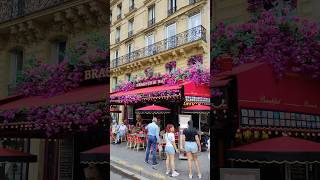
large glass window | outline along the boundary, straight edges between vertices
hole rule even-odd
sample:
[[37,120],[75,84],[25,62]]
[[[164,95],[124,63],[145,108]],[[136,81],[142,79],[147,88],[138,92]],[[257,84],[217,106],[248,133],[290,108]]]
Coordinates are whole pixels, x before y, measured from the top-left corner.
[[155,5],[153,5],[149,7],[148,10],[148,26],[150,26],[154,24],[155,24]]
[[241,126],[263,126],[267,127],[298,128],[316,129],[320,129],[320,116],[313,115],[300,113],[281,112],[279,111],[262,110],[254,109],[241,109]]
[[154,48],[156,47],[152,46],[154,43],[154,35],[152,34],[150,34],[145,37],[146,45],[146,50],[145,54],[148,56],[149,55],[151,55],[155,53],[155,49]]
[[175,48],[176,46],[176,23],[174,23],[166,27],[166,31],[167,43],[167,49]]
[[189,28],[188,39],[189,41],[193,41],[197,40],[201,38],[201,26],[200,28],[201,22],[201,15],[202,14],[198,13],[197,14],[190,16],[188,22],[188,30]]

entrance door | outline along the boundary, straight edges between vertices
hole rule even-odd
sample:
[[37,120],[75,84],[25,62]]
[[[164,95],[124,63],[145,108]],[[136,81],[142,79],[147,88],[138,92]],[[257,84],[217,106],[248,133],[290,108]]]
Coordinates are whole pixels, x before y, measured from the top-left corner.
[[189,42],[197,40],[201,38],[201,26],[200,28],[201,22],[201,13],[199,13],[189,17],[188,23],[188,27],[189,31],[188,34],[188,38]]

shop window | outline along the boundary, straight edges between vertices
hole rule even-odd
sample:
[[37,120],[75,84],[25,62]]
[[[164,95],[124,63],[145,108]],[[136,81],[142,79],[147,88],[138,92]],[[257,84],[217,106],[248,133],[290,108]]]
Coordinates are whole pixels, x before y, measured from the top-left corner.
[[127,106],[127,117],[129,121],[132,121],[134,117],[134,115],[133,117],[134,113],[133,108],[134,110],[133,106]]
[[[4,179],[4,180],[8,179],[13,180],[27,180],[28,169],[29,169],[28,163],[10,162],[2,162],[0,166],[0,179]],[[4,148],[12,149],[16,149],[16,150],[25,152],[29,152],[30,146],[30,141],[28,138],[27,140],[23,139],[8,139],[6,140],[1,140],[0,142],[0,146]]]

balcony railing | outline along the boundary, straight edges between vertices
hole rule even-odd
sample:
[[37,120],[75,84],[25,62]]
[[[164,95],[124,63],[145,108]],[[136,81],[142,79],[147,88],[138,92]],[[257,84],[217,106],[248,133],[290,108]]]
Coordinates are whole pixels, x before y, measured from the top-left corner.
[[133,11],[135,8],[134,4],[133,3],[130,7],[129,5],[129,12]]
[[0,4],[0,23],[1,23],[31,14],[41,10],[47,9],[56,6],[65,2],[69,0],[36,0],[38,1],[30,0],[7,0],[5,1],[1,1]]
[[155,18],[153,18],[149,20],[148,23],[148,27],[150,27],[154,25],[155,23]]
[[117,16],[117,20],[120,20],[121,18],[121,14],[118,14]]
[[134,36],[133,35],[133,30],[132,30],[128,32],[128,37]]
[[187,44],[193,42],[200,40],[206,41],[206,30],[202,25],[198,26],[183,32],[176,35],[155,43],[151,45],[138,50],[134,51],[133,52],[112,60],[111,64],[111,68],[113,68],[132,62],[142,58],[148,57],[168,50]]
[[189,4],[194,4],[200,1],[201,0],[189,0]]
[[168,16],[169,16],[176,12],[177,11],[177,7],[172,7],[174,8],[170,8],[168,11]]
[[115,43],[119,43],[120,41],[120,37],[118,37],[115,39]]

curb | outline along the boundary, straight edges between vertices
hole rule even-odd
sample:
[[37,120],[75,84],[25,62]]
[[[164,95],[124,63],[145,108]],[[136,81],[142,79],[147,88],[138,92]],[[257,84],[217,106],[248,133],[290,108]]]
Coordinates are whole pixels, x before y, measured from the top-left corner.
[[124,174],[130,177],[127,177],[135,180],[150,180],[150,179],[142,177],[142,176],[135,174],[134,173],[122,168],[115,165],[111,165],[110,164],[111,168],[117,169],[115,170],[121,172],[121,174]]
[[131,177],[136,177],[134,178],[140,177],[137,179],[149,180],[147,179],[158,180],[178,180],[178,179],[171,177],[168,176],[161,173],[151,173],[141,169],[139,169],[132,167],[132,165],[122,163],[121,160],[115,159],[117,158],[110,157],[110,163],[114,168],[114,166],[119,167],[119,171],[121,169],[122,172],[126,174],[131,175]]

